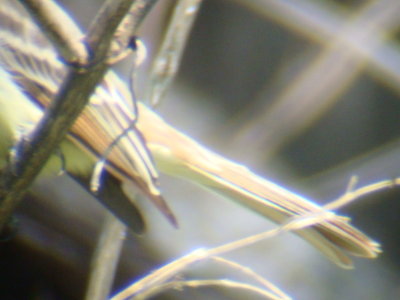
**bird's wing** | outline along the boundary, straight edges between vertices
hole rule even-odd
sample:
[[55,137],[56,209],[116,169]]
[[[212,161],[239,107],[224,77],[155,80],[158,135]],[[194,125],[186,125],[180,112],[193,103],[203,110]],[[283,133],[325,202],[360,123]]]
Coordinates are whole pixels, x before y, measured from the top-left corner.
[[[167,218],[172,223],[176,225],[176,219],[161,195],[158,182],[158,173],[151,154],[146,145],[145,139],[134,123],[135,117],[131,102],[131,95],[125,84],[111,71],[109,71],[90,99],[89,104],[70,130],[68,138],[78,147],[85,152],[96,161],[108,152],[106,167],[112,174],[121,180],[130,180],[147,196],[151,199]],[[15,1],[2,1],[0,8],[0,65],[10,73],[15,81],[31,100],[43,109],[49,105],[54,98],[67,72],[65,65],[59,61],[54,50],[22,9],[17,7]]]

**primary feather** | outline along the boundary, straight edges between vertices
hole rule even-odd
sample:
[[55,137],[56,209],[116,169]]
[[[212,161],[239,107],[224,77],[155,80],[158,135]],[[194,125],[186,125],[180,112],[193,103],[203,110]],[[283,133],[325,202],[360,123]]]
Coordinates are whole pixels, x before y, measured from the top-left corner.
[[[138,102],[138,116],[134,116],[129,102],[130,96],[125,85],[114,72],[109,72],[91,98],[90,103],[71,130],[68,139],[80,149],[95,158],[101,156],[109,146],[131,123],[137,117],[137,122],[125,137],[120,140],[107,158],[106,168],[122,180],[130,180],[136,183],[158,206],[170,220],[175,220],[172,214],[161,197],[157,184],[157,172],[153,164],[149,149],[154,157],[158,168],[165,173],[191,180],[256,211],[275,222],[282,223],[291,217],[323,212],[322,208],[302,197],[258,176],[246,168],[212,152],[169,125],[142,103]],[[12,19],[9,25],[0,27],[0,63],[12,76],[14,81],[42,108],[47,106],[54,97],[65,74],[65,67],[57,58],[52,48],[40,35],[32,23],[8,6],[1,6],[0,13]],[[351,260],[347,257],[347,253],[361,257],[374,258],[380,251],[378,244],[348,223],[348,219],[333,214],[333,218],[308,228],[296,231],[301,236],[310,242],[330,259],[340,266],[347,268],[351,267]],[[0,99],[3,106],[8,100]],[[1,15],[0,20],[6,19]]]
[[[90,99],[89,104],[70,130],[68,138],[75,146],[68,149],[73,151],[79,156],[86,156],[90,159],[81,159],[75,162],[72,158],[67,160],[67,170],[71,172],[91,172],[93,163],[108,151],[110,146],[119,136],[123,134],[108,154],[106,168],[116,177],[123,181],[130,180],[138,187],[141,192],[148,196],[172,223],[176,224],[175,217],[162,197],[158,185],[158,173],[143,136],[133,123],[136,118],[131,105],[129,92],[125,85],[113,72],[109,71]],[[57,58],[55,52],[26,14],[14,1],[1,0],[0,13],[0,63],[29,99],[27,105],[32,107],[32,102],[41,111],[50,104],[66,74],[66,68]],[[37,114],[35,119],[28,118],[20,120],[19,124],[11,124],[14,137],[19,134],[14,129],[20,126],[27,126],[27,123],[35,124],[42,114]],[[2,97],[1,105],[12,110],[20,109],[13,100]],[[63,143],[62,148],[71,145]],[[130,128],[125,135],[126,128]]]

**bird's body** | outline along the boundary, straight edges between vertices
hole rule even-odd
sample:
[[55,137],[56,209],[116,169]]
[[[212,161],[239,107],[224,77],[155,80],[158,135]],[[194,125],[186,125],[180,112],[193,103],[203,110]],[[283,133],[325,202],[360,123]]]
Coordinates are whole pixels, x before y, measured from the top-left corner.
[[[134,115],[129,90],[114,72],[109,71],[91,99],[89,104],[71,129],[66,141],[61,146],[61,152],[65,154],[67,171],[74,173],[90,173],[97,159],[103,155],[114,141],[129,127],[129,131],[117,141],[107,157],[106,169],[121,181],[131,181],[160,208],[171,221],[175,219],[161,196],[157,181],[158,171],[190,180],[212,190],[253,210],[278,223],[285,222],[289,217],[322,212],[322,208],[306,199],[256,175],[243,166],[214,153],[171,126],[149,108],[139,101],[137,116]],[[0,15],[6,15],[15,26],[6,26],[4,20],[0,24],[0,51],[0,143],[0,161],[4,164],[7,150],[23,135],[28,133],[41,117],[43,109],[52,101],[66,73],[66,68],[58,59],[54,50],[42,37],[38,38],[39,32],[31,22],[19,14],[15,14],[13,6],[1,6]],[[336,216],[330,220],[306,229],[299,230],[298,234],[305,238],[335,263],[343,267],[351,267],[351,262],[345,253],[370,258],[376,257],[380,246],[350,224],[344,217]],[[60,157],[53,156],[51,165],[53,170],[60,170]],[[20,31],[14,29],[20,25]]]

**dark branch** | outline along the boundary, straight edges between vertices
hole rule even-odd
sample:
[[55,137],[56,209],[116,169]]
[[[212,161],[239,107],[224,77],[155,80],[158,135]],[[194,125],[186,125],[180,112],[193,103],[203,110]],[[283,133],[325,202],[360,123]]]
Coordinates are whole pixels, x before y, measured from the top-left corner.
[[[117,47],[121,49],[128,47],[131,39],[146,15],[158,0],[136,0],[133,5],[126,7],[126,3],[122,3],[118,6],[115,5],[114,1],[110,0],[102,7],[100,12],[94,20],[88,30],[89,34],[86,40],[89,47],[93,53],[93,58],[91,59],[95,62],[102,60],[104,60],[105,56],[110,54],[110,41],[112,40],[120,46]],[[119,22],[116,22],[118,13],[117,9],[125,11],[125,14],[119,16]],[[109,43],[98,43],[98,39],[107,40]],[[128,14],[125,10],[130,8]],[[121,23],[122,16],[123,18]]]

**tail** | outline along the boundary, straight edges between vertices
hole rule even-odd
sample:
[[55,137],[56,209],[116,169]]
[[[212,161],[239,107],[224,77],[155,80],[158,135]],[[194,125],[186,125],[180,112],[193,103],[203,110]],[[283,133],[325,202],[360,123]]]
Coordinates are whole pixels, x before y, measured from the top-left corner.
[[[226,159],[212,152],[170,126],[154,113],[141,104],[139,108],[139,117],[138,128],[144,135],[149,147],[155,158],[158,167],[162,172],[190,180],[216,192],[249,208],[277,223],[285,222],[291,217],[304,215],[308,213],[316,213],[324,211],[321,207],[304,198],[260,177],[242,166]],[[334,215],[330,220],[308,228],[295,231],[302,237],[311,243],[333,262],[344,268],[352,268],[352,263],[346,253],[357,256],[368,258],[375,258],[380,251],[380,245],[348,223],[348,219],[343,217]]]

